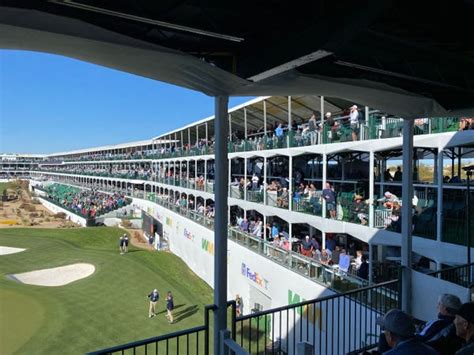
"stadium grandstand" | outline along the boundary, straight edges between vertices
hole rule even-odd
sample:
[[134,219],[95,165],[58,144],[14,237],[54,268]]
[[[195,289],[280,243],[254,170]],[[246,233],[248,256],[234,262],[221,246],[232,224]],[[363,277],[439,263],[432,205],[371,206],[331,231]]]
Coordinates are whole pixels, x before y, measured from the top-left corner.
[[[472,0],[438,3],[395,1],[332,2],[320,0],[301,6],[292,2],[268,2],[124,1],[52,0],[43,2],[5,0],[0,6],[0,47],[54,53],[203,92],[215,98],[215,115],[143,142],[51,154],[19,165],[2,160],[7,177],[23,172],[35,188],[57,184],[114,196],[123,196],[154,220],[149,229],[200,277],[214,288],[214,303],[205,308],[204,325],[101,350],[94,353],[161,353],[171,346],[174,353],[357,354],[377,347],[382,325],[376,320],[390,308],[399,308],[419,320],[427,321],[440,293],[456,294],[464,303],[472,298],[472,194],[470,186],[474,148],[474,72],[471,29]],[[255,96],[254,100],[228,110],[228,96]],[[197,348],[189,349],[190,338]]]
[[[469,273],[466,268],[466,234],[474,232],[466,206],[468,176],[463,167],[471,166],[474,156],[474,119],[467,117],[418,118],[414,122],[413,184],[414,192],[412,199],[404,198],[402,188],[402,149],[403,121],[400,117],[342,100],[312,96],[260,97],[229,110],[228,167],[228,189],[229,295],[239,294],[242,302],[241,314],[267,329],[264,336],[250,341],[249,345],[265,348],[268,344],[291,351],[291,345],[277,343],[277,336],[268,334],[283,320],[270,312],[266,320],[259,319],[273,308],[287,306],[298,301],[329,297],[332,306],[313,303],[311,307],[333,308],[337,295],[351,294],[365,302],[375,317],[400,302],[399,283],[401,260],[401,206],[408,204],[412,213],[413,229],[413,269],[417,279],[413,292],[421,294],[430,290],[435,299],[440,288],[455,289],[464,296],[469,293]],[[215,117],[210,117],[146,141],[85,149],[42,156],[40,160],[23,158],[34,190],[71,213],[90,218],[115,210],[126,210],[130,204],[148,213],[161,227],[155,228],[156,248],[163,241],[192,268],[206,282],[213,285],[212,264],[215,238],[213,234],[215,214]],[[367,323],[359,334],[354,334],[353,344],[337,343],[344,350],[359,350],[376,343],[377,339],[367,339],[368,334],[376,333],[375,322],[372,328]],[[427,319],[429,312],[427,297],[415,298],[412,314],[419,319]],[[373,293],[387,301],[376,305],[366,297]],[[303,337],[303,333],[287,334],[280,328],[278,338]],[[322,353],[335,351],[334,344],[320,343]],[[239,345],[251,352],[243,337]],[[236,326],[244,327],[245,321],[236,319]],[[276,288],[283,280],[289,286]],[[287,312],[284,323],[294,315]],[[324,334],[312,328],[309,333]],[[333,319],[335,310],[327,310]],[[11,166],[9,161],[2,161],[2,165]]]

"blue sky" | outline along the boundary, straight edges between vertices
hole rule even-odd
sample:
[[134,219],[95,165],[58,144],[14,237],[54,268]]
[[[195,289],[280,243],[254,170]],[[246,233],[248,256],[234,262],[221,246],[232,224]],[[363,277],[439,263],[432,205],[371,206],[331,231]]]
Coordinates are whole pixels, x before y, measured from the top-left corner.
[[[48,153],[146,139],[213,114],[214,102],[212,98],[200,93],[133,75],[59,56],[33,52],[0,50],[0,153]],[[230,98],[230,107],[246,101],[251,98]]]

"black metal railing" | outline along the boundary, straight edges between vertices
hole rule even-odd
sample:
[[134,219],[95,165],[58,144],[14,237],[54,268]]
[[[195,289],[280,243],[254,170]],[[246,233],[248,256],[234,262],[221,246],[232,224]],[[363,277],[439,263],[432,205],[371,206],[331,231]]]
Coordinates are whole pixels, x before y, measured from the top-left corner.
[[461,265],[452,267],[441,270],[429,273],[428,275],[439,278],[446,281],[468,288],[474,283],[473,273],[474,271],[474,263],[469,264]]
[[156,354],[154,355],[164,354],[168,355],[173,354],[210,354],[210,322],[209,313],[214,309],[215,305],[207,305],[204,311],[204,324],[202,325],[163,335],[146,339],[87,353],[90,355],[100,355],[119,354],[124,355],[131,354],[135,355],[142,354],[146,355]]
[[[317,354],[339,354],[373,348],[377,343],[381,331],[376,322],[377,318],[392,308],[400,308],[400,284],[398,280],[359,289],[342,294],[338,294],[307,301],[300,302],[277,308],[246,315],[236,318],[235,342],[249,353],[294,354],[299,343],[305,342],[311,344]],[[288,302],[295,301],[295,297]]]
[[[348,353],[373,348],[377,343],[381,331],[376,322],[377,318],[393,308],[401,308],[400,280],[396,280],[340,294],[336,294],[311,300],[301,300],[299,296],[289,293],[289,305],[236,317],[236,301],[229,301],[229,328],[228,337],[225,343],[228,348],[239,353],[260,354],[294,354],[299,343],[306,342],[319,354],[333,354]],[[116,354],[203,354],[207,355],[213,353],[210,341],[213,329],[210,323],[210,312],[215,309],[215,305],[207,305],[205,309],[203,325],[172,333],[126,344],[116,346],[89,353],[89,355]]]

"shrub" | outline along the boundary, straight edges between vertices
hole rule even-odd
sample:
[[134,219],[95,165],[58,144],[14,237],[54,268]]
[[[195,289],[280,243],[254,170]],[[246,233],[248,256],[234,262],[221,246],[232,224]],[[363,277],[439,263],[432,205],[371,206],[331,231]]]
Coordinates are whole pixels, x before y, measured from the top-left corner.
[[41,216],[37,213],[37,212],[33,212],[29,214],[30,218],[36,218]]
[[31,202],[31,203],[36,205],[40,205],[41,203],[39,200],[35,199],[34,198]]
[[132,227],[132,223],[127,219],[122,219],[121,224],[123,227],[128,228]]

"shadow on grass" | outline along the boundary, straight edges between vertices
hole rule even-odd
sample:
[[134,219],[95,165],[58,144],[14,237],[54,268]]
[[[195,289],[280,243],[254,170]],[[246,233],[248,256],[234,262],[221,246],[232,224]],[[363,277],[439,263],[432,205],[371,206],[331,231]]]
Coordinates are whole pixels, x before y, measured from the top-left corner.
[[[179,308],[183,308],[182,307],[186,305],[184,304],[178,304],[180,305],[176,305],[174,308],[175,310]],[[167,313],[167,312],[166,308],[165,310],[161,311],[155,314],[158,315]]]
[[[197,305],[193,305],[176,312],[173,312],[174,319],[174,323],[177,323],[193,315],[198,312],[199,308]],[[177,308],[176,306],[175,309]]]

